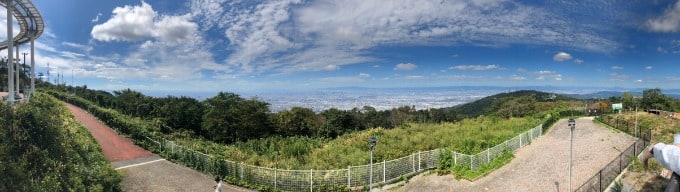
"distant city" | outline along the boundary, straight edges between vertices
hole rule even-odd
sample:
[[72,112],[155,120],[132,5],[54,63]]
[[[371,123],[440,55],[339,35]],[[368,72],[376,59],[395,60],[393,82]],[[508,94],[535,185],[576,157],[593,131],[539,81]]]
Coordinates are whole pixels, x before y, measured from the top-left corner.
[[[268,102],[273,113],[295,107],[305,107],[320,112],[326,109],[333,108],[348,110],[370,106],[380,110],[386,110],[403,106],[414,106],[419,109],[450,107],[469,102],[488,96],[500,93],[522,90],[535,90],[575,96],[582,98],[598,98],[605,99],[611,96],[619,96],[621,92],[633,92],[641,94],[642,88],[633,89],[627,88],[587,88],[539,86],[531,87],[492,87],[484,86],[480,87],[466,86],[458,87],[386,88],[345,87],[339,88],[330,88],[311,90],[284,90],[250,91],[234,92],[245,98],[256,98]],[[189,93],[167,92],[144,92],[152,96],[181,95],[193,97],[202,100],[215,96],[217,92],[197,92]],[[676,94],[671,96],[676,97],[680,90],[662,90],[666,94]]]

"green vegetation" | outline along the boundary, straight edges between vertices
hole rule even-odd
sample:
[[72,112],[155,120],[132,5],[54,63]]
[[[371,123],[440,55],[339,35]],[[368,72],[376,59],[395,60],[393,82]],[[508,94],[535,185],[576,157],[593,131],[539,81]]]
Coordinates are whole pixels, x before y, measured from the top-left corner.
[[482,165],[479,169],[475,170],[471,170],[465,167],[457,165],[456,166],[452,166],[451,171],[455,177],[459,179],[474,180],[482,176],[488,175],[488,174],[497,169],[510,162],[514,157],[514,153],[510,152],[505,152],[505,153],[492,161],[491,163]]
[[572,108],[575,106],[583,106],[573,98],[544,92],[528,90],[527,90],[498,94],[486,97],[476,101],[453,107],[456,112],[467,117],[476,117],[482,115],[497,115],[503,117],[522,117],[539,113],[546,110],[558,108]]
[[98,145],[86,129],[76,121],[66,107],[57,100],[48,95],[39,93],[26,104],[20,104],[12,108],[0,102],[0,173],[0,191],[120,191],[121,176],[111,167],[104,157]]

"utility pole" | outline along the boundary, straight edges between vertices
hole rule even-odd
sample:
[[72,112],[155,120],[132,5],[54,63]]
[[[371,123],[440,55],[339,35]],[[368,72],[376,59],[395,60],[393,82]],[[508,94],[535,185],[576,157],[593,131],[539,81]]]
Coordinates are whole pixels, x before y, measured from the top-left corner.
[[26,64],[26,55],[29,54],[25,52],[21,54],[23,54],[23,65],[22,67],[24,74],[28,76],[26,68],[27,67]]

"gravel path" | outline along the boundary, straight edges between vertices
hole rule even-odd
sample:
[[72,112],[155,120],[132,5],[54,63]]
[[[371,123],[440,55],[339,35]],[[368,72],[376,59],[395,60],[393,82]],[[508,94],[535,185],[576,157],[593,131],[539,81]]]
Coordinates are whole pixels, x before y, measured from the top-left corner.
[[[449,176],[430,175],[414,178],[406,185],[395,191],[417,191],[424,189],[428,191],[569,191],[569,130],[566,119],[557,122],[549,132],[533,141],[533,143],[516,151],[515,158],[508,164],[486,176],[473,182],[463,180],[458,181]],[[623,150],[634,142],[634,138],[622,133],[617,133],[592,122],[592,118],[581,118],[576,120],[576,128],[574,132],[573,177],[572,184],[574,190],[607,164]]]
[[[77,107],[67,103],[67,107],[71,110],[77,120],[81,122],[91,133],[100,145],[105,156],[117,170],[122,173],[123,177],[122,185],[124,191],[213,191],[215,184],[214,179],[202,173],[178,164],[170,162],[140,147],[133,144],[130,140],[119,135],[113,130],[105,125],[83,110]],[[222,191],[250,191],[234,186],[226,185]]]

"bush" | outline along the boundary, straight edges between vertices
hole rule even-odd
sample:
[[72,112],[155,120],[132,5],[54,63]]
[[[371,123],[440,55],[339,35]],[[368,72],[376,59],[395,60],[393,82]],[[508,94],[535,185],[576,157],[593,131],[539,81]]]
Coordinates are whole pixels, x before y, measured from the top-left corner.
[[453,158],[451,152],[449,151],[444,149],[440,149],[440,153],[439,160],[437,168],[437,171],[438,175],[442,175],[447,174],[450,172],[453,162]]
[[86,129],[76,121],[66,107],[55,99],[39,92],[29,103],[17,105],[12,109],[4,103],[0,104],[0,128],[0,166],[0,191],[121,191],[120,185],[121,177],[105,159],[98,145]]

